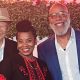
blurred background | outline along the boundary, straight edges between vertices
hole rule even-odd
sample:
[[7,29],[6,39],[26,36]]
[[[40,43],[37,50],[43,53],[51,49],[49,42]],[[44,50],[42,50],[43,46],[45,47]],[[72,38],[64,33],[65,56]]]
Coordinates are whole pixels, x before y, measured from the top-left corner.
[[13,38],[15,39],[16,30],[15,27],[16,23],[21,20],[28,19],[31,21],[35,28],[37,32],[38,37],[40,40],[45,37],[48,37],[52,35],[52,31],[49,27],[47,16],[48,16],[48,10],[51,5],[57,2],[64,4],[66,4],[68,6],[71,16],[71,25],[75,28],[79,30],[80,30],[80,0],[0,0],[0,7],[7,7],[8,11],[9,11],[10,17],[13,21],[9,26],[10,26],[7,35],[7,37],[13,39]]

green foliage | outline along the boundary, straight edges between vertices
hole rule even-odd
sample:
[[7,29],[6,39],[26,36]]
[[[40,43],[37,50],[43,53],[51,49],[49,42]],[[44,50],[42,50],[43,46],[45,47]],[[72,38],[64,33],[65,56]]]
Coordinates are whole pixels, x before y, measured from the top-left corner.
[[[16,28],[14,27],[16,27],[16,23],[21,20],[28,19],[31,21],[37,31],[37,35],[42,36],[40,37],[49,36],[51,33],[52,35],[52,32],[50,28],[49,29],[48,19],[47,21],[48,12],[48,8],[50,7],[47,7],[45,2],[40,2],[40,4],[36,5],[32,5],[32,2],[26,2],[22,1],[24,2],[18,2],[11,4],[10,3],[8,4],[1,2],[0,3],[0,7],[7,7],[10,15],[10,17],[13,21],[12,22],[9,26],[11,26],[8,28],[10,28],[8,32],[7,37],[11,37],[15,36],[16,32]],[[67,5],[69,9],[71,16],[71,25],[75,28],[80,29],[79,25],[80,27],[80,4],[76,4],[68,3]]]

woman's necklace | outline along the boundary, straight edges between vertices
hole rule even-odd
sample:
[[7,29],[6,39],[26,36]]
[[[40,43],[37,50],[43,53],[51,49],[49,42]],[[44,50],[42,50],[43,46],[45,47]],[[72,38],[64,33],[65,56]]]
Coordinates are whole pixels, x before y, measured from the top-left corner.
[[31,67],[31,68],[36,69],[37,69],[37,62],[35,57],[31,59],[29,58],[24,58],[25,63]]
[[26,66],[28,70],[30,78],[30,80],[45,80],[44,76],[42,72],[42,70],[41,70],[36,58],[33,60],[28,60],[24,58],[24,60],[26,64]]

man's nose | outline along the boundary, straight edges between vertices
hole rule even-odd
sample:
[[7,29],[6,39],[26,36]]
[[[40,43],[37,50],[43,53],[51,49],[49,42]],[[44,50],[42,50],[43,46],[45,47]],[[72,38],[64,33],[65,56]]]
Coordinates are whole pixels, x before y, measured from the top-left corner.
[[56,16],[56,20],[62,20],[63,19],[62,15],[58,14]]

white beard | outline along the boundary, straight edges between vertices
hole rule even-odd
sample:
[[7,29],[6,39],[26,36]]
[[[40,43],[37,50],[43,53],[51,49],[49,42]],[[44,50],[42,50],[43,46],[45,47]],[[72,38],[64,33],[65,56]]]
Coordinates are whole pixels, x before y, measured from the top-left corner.
[[[59,30],[54,28],[57,27],[53,24],[50,24],[51,29],[53,30],[56,35],[60,36],[65,35],[70,27],[70,19],[67,19],[67,22],[64,23],[64,30],[60,31],[61,30],[57,31]],[[60,25],[59,23],[58,25]]]

